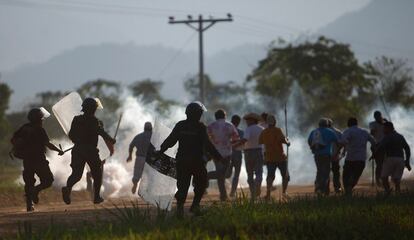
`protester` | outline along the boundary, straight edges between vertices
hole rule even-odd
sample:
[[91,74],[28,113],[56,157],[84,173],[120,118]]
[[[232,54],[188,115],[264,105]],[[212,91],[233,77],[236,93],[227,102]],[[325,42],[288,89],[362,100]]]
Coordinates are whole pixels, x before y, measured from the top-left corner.
[[230,164],[232,155],[232,145],[236,142],[240,140],[238,133],[235,127],[230,122],[226,121],[226,112],[222,109],[220,109],[215,112],[216,121],[207,126],[207,130],[211,141],[215,147],[221,155],[225,161],[214,160],[216,170],[208,173],[208,179],[217,179],[218,186],[220,194],[220,201],[227,201],[227,193],[225,183],[226,174],[230,168]]
[[152,126],[151,122],[145,122],[144,127],[144,132],[139,134],[134,137],[129,146],[129,153],[126,161],[128,162],[132,161],[132,153],[134,148],[136,148],[134,169],[132,181],[133,185],[132,190],[133,195],[137,189],[137,185],[142,175],[144,167],[148,149],[150,146],[150,142],[152,134]]
[[333,176],[333,182],[335,193],[341,193],[342,189],[340,179],[340,161],[343,156],[342,152],[343,148],[343,145],[341,144],[342,140],[342,132],[338,129],[334,127],[332,119],[328,119],[328,127],[335,132],[336,135],[338,139],[338,143],[333,144],[333,153],[331,163],[331,169]]
[[246,122],[247,126],[244,132],[244,135],[240,142],[244,144],[245,163],[247,174],[249,187],[252,200],[261,195],[261,187],[263,167],[263,160],[262,147],[259,143],[259,137],[263,129],[258,123],[260,119],[259,115],[255,113],[249,113],[243,117]]
[[287,144],[289,147],[290,143],[283,133],[282,129],[276,126],[276,118],[272,115],[267,115],[267,123],[268,127],[262,131],[259,137],[259,144],[263,144],[264,150],[264,160],[267,167],[267,187],[266,198],[269,199],[275,177],[275,173],[278,167],[282,177],[283,194],[286,195],[287,186],[290,179],[287,163],[287,157],[284,151],[282,144]]
[[[234,167],[234,174],[233,176],[231,189],[230,196],[234,198],[237,188],[240,174],[241,170],[242,160],[242,150],[243,148],[241,144],[237,145],[237,144],[233,145],[232,154],[231,164],[230,167],[229,172],[230,176]],[[231,119],[232,124],[233,124],[237,131],[240,139],[242,139],[244,135],[244,131],[239,128],[238,127],[241,121],[241,119],[239,115],[233,115]]]
[[381,176],[384,189],[388,195],[391,191],[388,179],[390,176],[395,186],[395,190],[398,194],[400,191],[400,184],[403,173],[405,166],[409,170],[411,170],[410,161],[410,148],[404,137],[400,134],[395,131],[393,123],[389,122],[385,122],[383,126],[384,126],[384,137],[380,143],[379,143],[376,155],[385,155],[384,161],[383,163]]
[[206,127],[200,120],[203,113],[206,109],[202,103],[198,102],[191,102],[186,108],[187,119],[177,123],[172,131],[165,141],[161,145],[160,150],[158,154],[164,153],[168,148],[173,147],[178,141],[179,145],[176,157],[177,183],[177,191],[175,195],[177,202],[177,215],[181,217],[184,212],[184,204],[186,200],[191,180],[193,176],[194,192],[194,196],[192,205],[190,211],[198,213],[201,199],[207,186],[207,170],[205,166],[205,162],[203,158],[204,150],[208,152],[215,160],[224,161],[221,155],[210,141],[208,136]]
[[329,194],[329,178],[332,156],[333,158],[333,145],[338,143],[338,138],[334,131],[329,128],[328,121],[325,117],[319,120],[319,127],[311,132],[308,138],[308,143],[314,155],[317,171],[315,183],[315,192],[318,194]]
[[260,116],[260,120],[258,125],[260,126],[264,129],[266,129],[268,126],[267,122],[267,118],[269,114],[267,112],[263,112]]
[[356,186],[363,171],[365,167],[365,162],[367,158],[367,142],[370,142],[372,151],[376,143],[374,137],[366,130],[358,127],[358,121],[355,117],[348,118],[348,127],[343,133],[343,141],[345,145],[346,156],[345,161],[343,173],[343,183],[345,190],[345,195],[352,195],[353,188]]
[[86,98],[82,104],[83,115],[74,116],[68,136],[74,144],[72,151],[72,155],[71,164],[72,172],[67,181],[67,185],[62,188],[62,193],[63,201],[67,204],[71,204],[71,199],[70,197],[72,188],[82,177],[85,165],[87,163],[90,169],[93,180],[94,194],[94,204],[99,204],[105,200],[100,195],[100,190],[102,183],[102,163],[97,149],[98,137],[99,136],[103,137],[107,145],[111,155],[114,153],[114,145],[116,141],[106,133],[103,127],[103,123],[95,117],[95,113],[98,107],[101,107],[98,101],[93,98]]
[[[375,121],[371,122],[369,125],[371,135],[375,138],[376,142],[378,143],[383,139],[384,135],[384,123],[388,121],[382,117],[382,113],[379,111],[375,111],[374,113],[374,117]],[[376,164],[375,173],[375,177],[377,186],[381,186],[381,179],[382,167],[384,159],[384,155],[382,154],[374,154],[373,157],[375,160],[375,166]]]
[[[39,192],[51,186],[54,180],[53,175],[49,167],[49,163],[45,157],[46,147],[59,153],[59,155],[64,155],[63,151],[51,143],[47,134],[42,125],[44,119],[51,115],[43,108],[35,108],[30,110],[27,117],[29,121],[17,130],[13,135],[11,142],[13,146],[13,150],[12,151],[15,156],[23,160],[23,179],[25,184],[24,188],[26,201],[26,210],[29,212],[34,210],[33,203],[36,204],[40,201],[38,196]],[[37,175],[41,183],[35,186],[35,175]]]

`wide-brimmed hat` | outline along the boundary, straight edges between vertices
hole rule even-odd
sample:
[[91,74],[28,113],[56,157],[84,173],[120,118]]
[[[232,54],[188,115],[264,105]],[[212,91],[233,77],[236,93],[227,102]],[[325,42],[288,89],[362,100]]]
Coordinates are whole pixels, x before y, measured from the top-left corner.
[[243,116],[243,119],[247,120],[248,119],[257,120],[258,122],[261,118],[261,116],[255,113],[251,113],[253,112],[249,113]]

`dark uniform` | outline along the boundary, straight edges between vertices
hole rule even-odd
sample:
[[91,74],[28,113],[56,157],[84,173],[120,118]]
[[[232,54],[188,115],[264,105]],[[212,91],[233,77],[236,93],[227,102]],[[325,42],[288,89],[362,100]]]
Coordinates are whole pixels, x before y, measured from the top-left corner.
[[93,115],[80,115],[75,117],[74,116],[69,134],[70,138],[74,144],[74,147],[72,151],[72,157],[71,164],[72,172],[67,181],[66,189],[70,190],[82,177],[84,168],[86,163],[89,165],[94,182],[94,187],[95,201],[101,198],[99,194],[102,183],[102,163],[99,157],[99,151],[97,148],[98,136],[102,136],[104,140],[113,144],[116,141],[104,131],[102,122]]
[[[49,167],[49,163],[46,159],[45,153],[46,151],[46,146],[49,142],[49,138],[44,128],[38,125],[30,123],[27,123],[20,128],[16,133],[17,137],[24,139],[24,144],[25,146],[23,158],[23,179],[26,185],[24,186],[27,202],[34,200],[36,204],[38,200],[33,198],[33,197],[37,198],[37,194],[42,190],[47,188],[51,186],[54,180],[53,175]],[[41,183],[35,186],[36,181],[34,175],[36,174],[39,178]]]
[[205,151],[211,155],[215,159],[221,160],[222,158],[220,154],[208,138],[206,126],[198,120],[193,120],[187,119],[177,123],[171,133],[161,146],[161,152],[162,152],[179,142],[178,152],[176,156],[177,180],[177,187],[178,189],[175,195],[177,201],[177,205],[182,207],[186,199],[192,176],[193,176],[194,192],[194,197],[192,207],[198,207],[202,197],[207,187],[207,171],[203,157]]

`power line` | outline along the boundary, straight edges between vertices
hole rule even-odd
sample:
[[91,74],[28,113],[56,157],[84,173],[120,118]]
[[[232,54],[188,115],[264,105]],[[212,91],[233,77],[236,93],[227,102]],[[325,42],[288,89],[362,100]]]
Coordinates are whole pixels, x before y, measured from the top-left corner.
[[[0,0],[0,5],[5,5],[18,7],[43,9],[78,12],[83,12],[104,13],[122,15],[143,16],[155,18],[165,17],[167,13],[175,12],[178,13],[184,13],[186,10],[177,9],[157,8],[127,5],[112,4],[104,3],[79,1],[75,0],[66,0],[63,2],[59,2],[51,0],[36,1],[36,0],[31,1],[27,0]],[[245,35],[251,35],[250,33],[255,32],[264,37],[270,34],[269,30],[282,29],[290,32],[299,34],[304,31],[301,29],[283,24],[271,22],[265,20],[237,14],[235,15],[243,22],[244,20],[244,26],[236,25],[234,27],[247,28],[241,31],[249,31],[251,32]],[[404,53],[408,51],[414,53],[414,49],[403,49],[390,46],[362,41],[361,40],[348,38],[354,45],[369,46],[375,48],[385,48],[395,52]],[[405,56],[400,56],[402,57],[412,61],[412,59]]]
[[191,40],[195,37],[196,33],[197,32],[195,32],[191,34],[188,39],[185,40],[183,44],[172,57],[162,69],[157,76],[157,79],[159,79],[166,71],[176,59],[180,56],[183,51],[188,45]]
[[214,18],[210,16],[210,18],[206,19],[201,15],[196,19],[193,19],[191,15],[188,15],[187,19],[183,20],[177,20],[173,17],[169,17],[169,24],[184,24],[196,31],[199,35],[199,76],[200,96],[200,100],[205,104],[206,95],[205,91],[204,70],[204,64],[203,41],[203,33],[217,23],[222,22],[229,22],[233,21],[232,15],[228,13],[226,18]]

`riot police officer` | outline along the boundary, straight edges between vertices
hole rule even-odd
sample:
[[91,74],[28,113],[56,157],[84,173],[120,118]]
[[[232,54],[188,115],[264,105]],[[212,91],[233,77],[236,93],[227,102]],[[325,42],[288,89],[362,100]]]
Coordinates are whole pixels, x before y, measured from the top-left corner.
[[198,212],[201,199],[207,187],[207,171],[204,159],[205,151],[215,159],[223,161],[223,158],[210,141],[208,136],[206,127],[200,120],[203,113],[206,109],[202,103],[198,102],[191,102],[186,108],[187,119],[177,123],[171,133],[162,144],[160,148],[159,154],[164,152],[169,148],[174,146],[177,142],[179,143],[178,150],[176,157],[177,183],[177,191],[175,195],[177,202],[177,215],[182,216],[184,209],[184,204],[186,200],[192,176],[193,177],[194,193],[194,199],[190,211],[194,212]]
[[[24,124],[20,129],[15,132],[11,140],[13,147],[13,154],[17,157],[23,159],[23,177],[27,211],[34,211],[33,203],[37,204],[39,201],[38,195],[40,191],[51,186],[54,180],[53,175],[49,167],[49,163],[45,157],[46,147],[59,153],[59,155],[63,155],[63,151],[59,149],[53,144],[51,143],[47,134],[42,125],[44,119],[51,115],[43,108],[35,108],[30,110],[27,117],[29,121],[29,123]],[[41,183],[35,186],[35,174],[39,177]]]
[[74,144],[74,148],[72,150],[72,156],[71,163],[72,173],[68,178],[66,187],[62,187],[62,194],[64,202],[67,204],[71,203],[70,195],[73,186],[81,179],[86,162],[90,168],[94,186],[94,203],[98,204],[104,201],[100,194],[100,190],[102,183],[102,164],[97,146],[99,136],[103,137],[112,155],[114,151],[113,145],[116,141],[104,131],[102,122],[95,117],[95,113],[99,105],[95,99],[91,98],[86,98],[82,104],[83,115],[75,116],[72,122],[70,131],[69,132],[69,137]]

